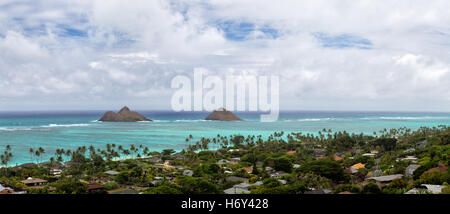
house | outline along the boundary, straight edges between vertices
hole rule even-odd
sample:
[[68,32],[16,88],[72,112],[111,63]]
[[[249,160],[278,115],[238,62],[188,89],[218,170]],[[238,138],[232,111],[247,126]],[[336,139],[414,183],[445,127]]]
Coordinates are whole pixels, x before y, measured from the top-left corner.
[[162,181],[163,179],[163,177],[161,177],[157,176],[152,179],[155,181]]
[[414,156],[407,156],[404,158],[398,158],[396,159],[397,163],[399,161],[410,161],[414,163],[416,163],[418,159]]
[[404,149],[403,153],[410,153],[415,152],[415,149],[414,148],[410,148],[405,150]]
[[331,194],[332,191],[328,189],[319,189],[315,190],[314,188],[310,191],[308,191],[303,194]]
[[333,158],[335,161],[341,161],[343,158],[337,155],[334,155]]
[[444,185],[437,185],[425,184],[421,184],[420,187],[409,190],[406,194],[419,194],[422,192],[429,192],[433,194],[439,194],[443,191],[441,190],[447,187]]
[[277,180],[283,185],[286,185],[287,183],[287,181],[282,179],[279,179],[281,180]]
[[47,181],[42,179],[29,177],[25,180],[21,181],[21,183],[22,183],[29,187],[38,186],[44,185],[45,184],[49,182]]
[[249,188],[252,186],[259,186],[263,184],[263,182],[261,181],[259,181],[252,184],[247,183],[243,183],[237,184],[230,188],[225,190],[224,191],[225,194],[246,194],[250,193]]
[[270,176],[273,178],[279,178],[288,174],[288,173],[277,171],[279,172],[272,173]]
[[234,176],[229,176],[225,178],[227,180],[225,181],[232,182],[238,182],[236,181],[243,182],[248,182],[248,179],[246,178]]
[[15,192],[12,188],[6,187],[5,187],[0,184],[0,194],[14,194]]
[[424,148],[428,143],[427,140],[423,140],[423,141],[418,142],[417,141],[416,146],[420,148]]
[[269,172],[273,171],[273,168],[268,166],[264,168],[266,169],[265,170]]
[[51,168],[51,174],[56,177],[61,177],[62,171],[62,170],[57,168],[53,168],[52,170]]
[[229,164],[230,162],[230,161],[223,159],[221,160],[220,160],[215,164],[222,165]]
[[104,186],[97,183],[89,183],[91,184],[87,184],[87,190],[89,194],[97,194],[106,193],[105,188]]
[[172,166],[166,163],[162,164],[156,164],[149,167],[151,167],[155,168],[170,169],[174,169],[175,167],[176,166]]
[[377,155],[374,153],[366,153],[362,154],[362,156],[374,157]]
[[294,150],[293,151],[289,151],[285,153],[288,155],[292,155],[296,154],[296,151]]
[[403,174],[395,174],[393,175],[382,176],[376,177],[371,177],[367,178],[367,180],[371,180],[376,182],[379,185],[384,185],[389,183],[396,179],[401,179],[403,176]]
[[247,194],[251,192],[247,189],[249,188],[242,188],[235,186],[231,187],[231,188],[224,190],[225,195],[226,194]]
[[295,169],[300,167],[300,165],[298,164],[294,164],[293,167]]
[[349,168],[356,170],[356,171],[362,168],[365,168],[365,164],[359,163],[353,165]]
[[105,175],[106,174],[109,176],[114,176],[119,174],[119,172],[111,170],[107,170],[109,171],[105,171]]
[[187,176],[192,177],[193,175],[193,171],[191,170],[184,170],[183,172],[183,176]]
[[412,164],[410,165],[407,167],[406,166],[405,172],[404,174],[406,175],[404,176],[409,178],[413,176],[414,171],[420,167],[422,165]]
[[232,164],[236,164],[240,162],[241,161],[240,157],[234,157],[236,158],[231,158],[231,160]]
[[187,158],[183,155],[184,154],[178,153],[174,155],[175,159],[180,160],[184,160]]
[[158,156],[153,156],[155,157],[147,158],[146,161],[154,162],[159,163],[163,162],[162,161],[162,159]]

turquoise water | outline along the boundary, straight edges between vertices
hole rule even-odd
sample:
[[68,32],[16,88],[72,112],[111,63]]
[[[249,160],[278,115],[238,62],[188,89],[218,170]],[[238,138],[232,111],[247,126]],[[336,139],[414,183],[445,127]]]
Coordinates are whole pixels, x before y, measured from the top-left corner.
[[92,145],[99,148],[104,148],[107,143],[112,143],[126,147],[132,144],[138,145],[142,144],[153,150],[160,151],[169,147],[178,151],[188,146],[184,139],[192,134],[196,140],[202,137],[213,137],[218,134],[225,135],[240,134],[245,136],[250,135],[260,135],[266,137],[276,131],[312,133],[316,133],[324,128],[339,131],[345,130],[350,132],[370,134],[383,129],[406,127],[414,129],[424,126],[450,125],[450,113],[372,112],[314,112],[310,111],[292,112],[281,112],[278,122],[259,123],[259,113],[236,113],[246,121],[240,122],[229,122],[207,121],[202,120],[209,114],[205,112],[183,113],[156,111],[139,111],[145,116],[155,121],[153,122],[122,123],[100,122],[96,121],[103,115],[104,111],[84,111],[82,112],[0,112],[0,153],[6,145],[11,145],[14,156],[10,165],[31,162],[28,149],[42,147],[47,151],[43,156],[44,161],[54,155],[56,148],[73,149],[79,146],[88,146]]

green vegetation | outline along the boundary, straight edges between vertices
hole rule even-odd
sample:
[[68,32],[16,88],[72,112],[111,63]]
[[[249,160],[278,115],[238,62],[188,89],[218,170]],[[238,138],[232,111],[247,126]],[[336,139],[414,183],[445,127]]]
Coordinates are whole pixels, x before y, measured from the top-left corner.
[[[126,148],[122,145],[108,144],[104,148],[80,147],[74,150],[57,149],[52,158],[43,163],[43,154],[50,153],[43,148],[29,148],[31,163],[13,167],[3,167],[0,171],[0,183],[17,191],[25,191],[30,194],[72,194],[93,193],[107,191],[112,192],[130,190],[147,194],[218,194],[228,192],[263,194],[297,194],[326,191],[334,193],[379,194],[402,194],[413,190],[417,193],[429,193],[423,189],[423,184],[441,185],[441,193],[449,193],[450,178],[448,169],[450,153],[450,128],[445,126],[429,128],[423,127],[415,131],[406,128],[383,130],[372,135],[339,132],[323,129],[316,135],[309,134],[276,132],[265,139],[260,136],[246,136],[237,135],[202,138],[194,143],[192,134],[186,140],[187,148],[179,152],[172,149],[167,149],[160,152],[152,151],[142,145],[131,145]],[[1,165],[6,166],[14,159],[14,147],[6,146],[0,153]],[[372,177],[395,175],[395,179],[380,181]],[[407,172],[410,166],[415,166],[415,171]]]

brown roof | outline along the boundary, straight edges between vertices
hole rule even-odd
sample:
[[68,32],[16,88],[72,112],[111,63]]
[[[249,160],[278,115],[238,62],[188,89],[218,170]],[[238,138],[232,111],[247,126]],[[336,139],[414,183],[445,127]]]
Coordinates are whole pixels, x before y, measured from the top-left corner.
[[47,183],[47,181],[42,179],[36,178],[29,178],[20,182],[24,183],[22,184],[26,184],[41,183]]
[[292,155],[296,153],[296,151],[294,150],[292,151],[285,152],[287,153],[285,154]]
[[334,154],[334,159],[335,161],[339,161],[343,159],[342,157],[335,155]]
[[87,186],[88,190],[97,189],[103,189],[104,187],[104,186],[97,183],[89,183],[91,184],[87,184]]
[[5,189],[1,191],[0,190],[0,194],[11,194],[15,193],[13,190]]
[[354,194],[356,193],[347,192],[349,191],[346,191],[338,193],[339,194]]

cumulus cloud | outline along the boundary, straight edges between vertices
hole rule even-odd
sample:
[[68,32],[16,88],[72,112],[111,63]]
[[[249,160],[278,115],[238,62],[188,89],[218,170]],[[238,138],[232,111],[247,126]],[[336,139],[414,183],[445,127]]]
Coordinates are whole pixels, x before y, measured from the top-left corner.
[[5,1],[0,1],[0,110],[25,109],[112,109],[124,104],[143,109],[167,109],[170,105],[170,80],[178,74],[192,76],[194,69],[203,68],[215,75],[278,75],[280,80],[280,109],[361,110],[395,110],[446,111],[450,106],[450,47],[449,40],[450,2],[443,0],[430,2],[403,0],[385,2],[368,0],[358,1],[284,1],[275,3],[268,0],[227,0],[187,1],[137,0],[131,1],[109,0],[79,1]]

